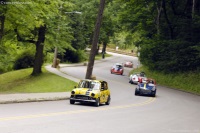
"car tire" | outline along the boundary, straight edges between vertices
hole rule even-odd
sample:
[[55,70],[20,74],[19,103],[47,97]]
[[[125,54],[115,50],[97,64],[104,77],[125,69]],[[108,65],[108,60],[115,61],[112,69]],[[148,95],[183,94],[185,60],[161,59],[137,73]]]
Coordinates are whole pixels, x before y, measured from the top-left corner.
[[104,104],[109,105],[111,100],[110,96],[108,96],[107,102]]
[[100,105],[100,101],[99,98],[97,98],[95,104],[94,102],[94,106],[98,107]]
[[138,95],[138,92],[136,88],[135,91],[135,95]]
[[134,84],[132,80],[131,79],[131,84]]
[[74,104],[76,102],[74,100],[70,100],[70,104]]
[[154,93],[153,92],[152,97],[155,97],[157,95]]
[[156,91],[155,91],[153,92],[152,93],[152,97],[156,97]]
[[143,95],[141,90],[139,89],[138,93],[139,95]]

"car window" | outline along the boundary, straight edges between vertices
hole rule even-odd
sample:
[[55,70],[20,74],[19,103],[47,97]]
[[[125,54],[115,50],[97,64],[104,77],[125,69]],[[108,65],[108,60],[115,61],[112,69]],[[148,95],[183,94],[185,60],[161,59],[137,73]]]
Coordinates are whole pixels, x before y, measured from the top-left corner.
[[97,82],[92,81],[91,83],[90,81],[90,88],[94,89],[95,90],[99,90],[100,86],[100,84],[101,83]]
[[89,88],[89,81],[80,81],[78,87],[79,88]]
[[99,90],[100,86],[100,83],[99,82],[91,81],[86,81],[82,80],[84,81],[80,81],[78,87],[79,88],[90,88],[95,90]]
[[154,84],[154,81],[152,80],[150,80],[149,83]]
[[122,66],[120,65],[116,65],[117,68],[122,68]]

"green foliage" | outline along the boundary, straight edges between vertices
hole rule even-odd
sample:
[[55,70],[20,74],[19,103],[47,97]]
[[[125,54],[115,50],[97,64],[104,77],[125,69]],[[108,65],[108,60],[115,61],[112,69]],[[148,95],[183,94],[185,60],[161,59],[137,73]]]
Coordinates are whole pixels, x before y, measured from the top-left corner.
[[13,66],[14,70],[17,70],[27,68],[33,67],[34,63],[34,57],[35,59],[34,54],[34,52],[30,50],[26,50],[24,51],[20,54],[18,54],[14,62],[14,68]]
[[18,51],[19,50],[18,46],[17,46],[16,41],[12,40],[7,40],[6,42],[4,37],[2,40],[2,43],[0,45],[0,54],[1,52],[0,57],[0,73],[5,73],[3,72],[11,71],[13,68],[13,63],[15,58],[17,54],[17,50],[16,50],[18,47]]
[[45,63],[52,63],[54,58],[54,53],[48,52],[46,52],[44,60]]
[[182,0],[172,1],[168,0],[162,1],[158,1],[148,0],[150,1],[142,0],[140,1],[136,0],[132,0],[128,1],[124,0],[118,0],[124,3],[121,11],[119,14],[119,18],[120,22],[124,25],[125,29],[133,33],[139,33],[138,36],[142,38],[133,42],[137,46],[141,46],[141,62],[148,67],[155,70],[167,72],[180,72],[194,70],[198,70],[200,62],[199,53],[200,31],[200,25],[199,20],[200,12],[199,10],[200,6],[200,2],[193,3],[192,1]]
[[200,69],[199,63],[200,61],[200,56],[199,45],[198,45],[194,43],[183,41],[151,41],[149,40],[145,42],[141,49],[141,54],[140,59],[143,64],[147,66],[151,69],[160,71],[169,72],[179,72],[188,71],[195,70],[193,71]]
[[[153,0],[111,0],[106,2],[100,35],[99,42],[105,44],[110,43],[114,44],[113,47],[117,45],[121,48],[127,48],[134,49],[133,45],[142,48],[141,55],[141,60],[143,64],[147,65],[151,68],[156,70],[169,72],[180,71],[197,70],[199,62],[200,26],[200,3],[198,0],[194,5],[192,1],[184,0],[161,0],[157,1]],[[21,49],[26,48],[27,43],[35,44],[38,38],[38,28],[43,25],[47,26],[45,37],[44,50],[48,53],[52,51],[56,46],[59,50],[59,54],[65,52],[64,56],[66,61],[75,62],[82,60],[79,56],[81,52],[76,53],[79,49],[84,50],[86,46],[91,44],[93,35],[94,28],[98,11],[99,0],[71,0],[67,1],[61,0],[52,1],[36,0],[31,2],[28,4],[8,4],[0,7],[1,16],[5,15],[5,24],[3,37],[0,42],[0,48],[1,56],[0,63],[2,64],[0,67],[0,71],[4,72],[12,69],[13,57],[19,53]],[[71,13],[74,11],[82,12],[82,14]],[[21,38],[15,34],[16,28]],[[52,56],[48,56],[47,60],[51,61]],[[74,56],[75,59],[70,59]],[[67,14],[64,12],[71,12]]]
[[60,60],[61,58],[61,62],[67,62],[76,63],[81,62],[87,60],[87,58],[86,53],[82,50],[76,50],[66,49],[64,53],[63,54],[59,54],[58,57]]

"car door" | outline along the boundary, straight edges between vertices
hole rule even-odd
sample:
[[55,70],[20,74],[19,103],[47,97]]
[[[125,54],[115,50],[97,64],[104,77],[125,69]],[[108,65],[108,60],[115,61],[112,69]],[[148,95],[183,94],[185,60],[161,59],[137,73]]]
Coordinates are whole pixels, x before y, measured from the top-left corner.
[[102,103],[106,102],[107,99],[106,94],[107,86],[106,82],[101,82],[101,88],[100,92],[101,90],[100,94],[101,92],[100,99],[101,104]]
[[104,82],[104,98],[106,99],[104,99],[106,103],[108,100],[108,98],[110,94],[109,93],[108,86],[107,82]]

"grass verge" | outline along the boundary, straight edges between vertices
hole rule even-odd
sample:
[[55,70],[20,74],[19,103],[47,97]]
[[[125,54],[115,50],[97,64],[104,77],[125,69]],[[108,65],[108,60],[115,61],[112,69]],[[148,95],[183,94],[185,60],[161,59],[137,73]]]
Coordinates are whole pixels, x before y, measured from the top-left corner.
[[[95,56],[95,60],[99,60],[102,59],[102,54],[100,52],[99,54]],[[111,57],[113,55],[109,54],[105,54],[105,59],[107,57]]]
[[14,71],[8,72],[0,75],[0,93],[6,94],[15,93],[36,93],[55,92],[64,92],[71,91],[77,83],[73,81],[67,79],[56,75],[49,72],[45,69],[43,67],[43,73],[37,76],[30,76],[31,72],[32,72],[32,68],[28,68],[30,69],[25,69]]
[[143,67],[138,68],[131,71],[131,73],[144,71],[146,73],[147,77],[154,78],[156,80],[157,84],[168,87],[176,89],[181,90],[192,93],[200,95],[200,73],[191,72],[185,73],[167,74],[162,73],[148,70],[148,69],[143,66]]

